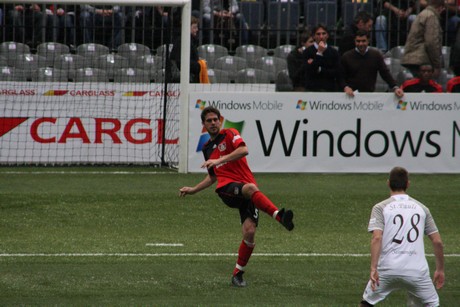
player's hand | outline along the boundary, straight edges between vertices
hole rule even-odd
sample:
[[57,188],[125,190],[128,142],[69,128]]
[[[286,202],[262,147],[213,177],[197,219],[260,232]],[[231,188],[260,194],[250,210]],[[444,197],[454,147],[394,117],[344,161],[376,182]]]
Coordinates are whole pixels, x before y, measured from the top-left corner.
[[377,270],[371,270],[370,276],[371,282],[371,288],[374,292],[379,285],[379,275]]
[[219,160],[217,159],[210,159],[206,161],[202,164],[201,168],[205,168],[208,169],[218,165],[219,164],[220,164]]
[[398,87],[398,89],[397,87],[394,91],[395,95],[399,98],[402,98],[404,95],[404,91]]
[[179,190],[180,194],[179,192],[179,197],[185,197],[186,195],[190,195],[194,194],[194,191],[192,187],[183,187]]
[[433,281],[436,287],[436,289],[441,289],[443,287],[445,279],[445,276],[443,271],[435,271]]
[[354,97],[354,92],[352,88],[348,86],[345,86],[344,91],[349,97]]
[[318,44],[318,52],[323,53],[326,49],[326,43],[324,41],[320,41]]

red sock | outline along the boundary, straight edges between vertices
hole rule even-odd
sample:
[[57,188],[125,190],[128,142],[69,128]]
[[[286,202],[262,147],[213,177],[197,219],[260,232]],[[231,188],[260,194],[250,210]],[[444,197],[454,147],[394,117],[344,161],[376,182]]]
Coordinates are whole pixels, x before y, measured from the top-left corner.
[[[252,196],[252,201],[257,208],[268,214],[273,217],[273,215],[278,209],[271,201],[268,197],[267,197],[260,191],[256,191]],[[277,214],[276,218],[279,222],[279,218]]]
[[236,275],[239,271],[244,271],[244,268],[248,262],[251,255],[255,246],[255,243],[251,243],[247,242],[244,240],[242,240],[238,252],[238,257],[237,262],[235,268],[232,275]]

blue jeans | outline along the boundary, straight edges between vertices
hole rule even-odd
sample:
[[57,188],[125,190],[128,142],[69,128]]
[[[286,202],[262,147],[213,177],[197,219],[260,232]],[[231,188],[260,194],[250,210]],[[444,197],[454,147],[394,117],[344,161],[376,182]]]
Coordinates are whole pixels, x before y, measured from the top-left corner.
[[388,34],[387,27],[387,18],[382,15],[378,15],[375,21],[375,31],[376,47],[380,50],[385,52],[388,51],[387,32]]

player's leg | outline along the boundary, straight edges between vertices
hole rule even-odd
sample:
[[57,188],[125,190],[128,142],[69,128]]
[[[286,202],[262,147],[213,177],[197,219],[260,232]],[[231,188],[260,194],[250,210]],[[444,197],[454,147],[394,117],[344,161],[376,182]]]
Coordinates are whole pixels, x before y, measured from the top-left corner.
[[428,273],[427,273],[422,276],[411,277],[407,277],[408,285],[408,306],[414,307],[417,306],[436,307],[440,305],[440,300],[433,283]]
[[360,306],[363,307],[373,306],[385,299],[391,292],[398,289],[397,282],[391,277],[386,276],[379,273],[379,284],[374,292],[371,287],[371,281],[368,282],[363,294],[362,299]]
[[247,199],[251,200],[257,208],[268,214],[274,218],[290,231],[294,228],[293,219],[293,212],[290,210],[285,210],[284,208],[280,210],[278,208],[265,194],[261,192],[255,184],[250,183],[244,185],[242,189],[243,196]]
[[255,246],[255,234],[257,223],[251,218],[246,218],[242,225],[242,229],[243,239],[239,247],[238,252],[238,258],[233,272],[232,281],[232,285],[239,287],[244,287],[248,284],[243,280],[243,275],[245,271],[245,268],[252,254],[253,250]]

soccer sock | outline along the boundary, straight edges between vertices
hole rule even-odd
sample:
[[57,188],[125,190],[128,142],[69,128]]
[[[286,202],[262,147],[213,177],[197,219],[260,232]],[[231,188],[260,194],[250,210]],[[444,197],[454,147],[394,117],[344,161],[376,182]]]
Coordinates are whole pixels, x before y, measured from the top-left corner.
[[280,219],[277,214],[278,212],[278,208],[271,202],[269,198],[264,195],[261,191],[258,191],[254,192],[251,199],[255,206],[259,209],[266,213],[275,218],[279,221]]
[[247,240],[242,240],[238,252],[238,257],[237,262],[233,273],[234,277],[238,272],[246,270],[245,269],[245,267],[248,262],[251,255],[255,246],[255,243],[251,243],[246,241]]

